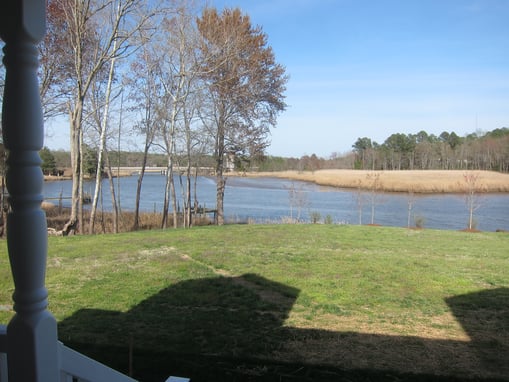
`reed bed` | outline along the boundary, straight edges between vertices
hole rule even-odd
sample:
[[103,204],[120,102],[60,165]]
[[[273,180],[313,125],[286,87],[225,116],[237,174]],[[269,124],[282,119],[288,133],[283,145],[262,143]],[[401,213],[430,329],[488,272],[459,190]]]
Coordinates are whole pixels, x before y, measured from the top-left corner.
[[272,177],[311,182],[321,185],[345,188],[354,188],[369,189],[373,188],[373,178],[378,177],[377,190],[391,192],[440,193],[461,193],[466,191],[468,186],[465,180],[466,175],[477,175],[476,191],[493,193],[504,192],[509,192],[509,174],[489,171],[433,170],[410,170],[388,171],[348,170],[332,169],[330,170],[266,172],[248,173],[242,175],[254,177]]

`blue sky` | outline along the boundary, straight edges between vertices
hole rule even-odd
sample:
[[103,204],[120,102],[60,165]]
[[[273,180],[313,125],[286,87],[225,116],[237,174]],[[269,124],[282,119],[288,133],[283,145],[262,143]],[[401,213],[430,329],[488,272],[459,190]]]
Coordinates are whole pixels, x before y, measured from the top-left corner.
[[261,26],[274,50],[278,62],[285,66],[290,78],[286,92],[288,108],[278,119],[278,126],[272,132],[272,141],[268,154],[297,157],[314,154],[325,157],[334,152],[348,152],[357,138],[366,136],[380,143],[393,133],[415,133],[421,130],[438,135],[443,131],[453,131],[462,136],[477,131],[486,131],[509,126],[509,0],[209,0],[209,4],[218,8],[238,7],[250,16],[252,24]]
[[[272,144],[267,150],[270,155],[299,157],[314,154],[327,158],[332,152],[347,153],[359,137],[368,137],[380,144],[393,133],[416,133],[422,130],[438,135],[443,131],[454,132],[461,136],[477,131],[484,132],[509,125],[509,0],[205,0],[215,8],[238,7],[250,16],[252,24],[261,26],[274,50],[277,62],[285,66],[290,77],[286,94],[287,110],[280,115],[277,127],[272,130]],[[60,128],[51,128],[45,144],[52,149],[69,148],[68,128],[66,123]]]

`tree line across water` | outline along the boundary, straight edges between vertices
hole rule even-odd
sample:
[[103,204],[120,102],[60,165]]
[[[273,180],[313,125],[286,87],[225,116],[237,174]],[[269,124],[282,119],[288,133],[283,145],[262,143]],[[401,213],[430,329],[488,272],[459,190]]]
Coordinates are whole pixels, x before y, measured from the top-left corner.
[[509,172],[509,128],[503,127],[484,133],[471,133],[462,138],[453,132],[443,132],[438,136],[422,131],[416,134],[407,134],[399,133],[393,134],[380,144],[367,137],[359,138],[353,143],[351,152],[341,154],[333,153],[327,158],[320,157],[314,154],[298,158],[268,157],[254,163],[254,167],[262,171],[284,171],[288,170],[311,171],[322,169],[352,169],[375,170],[483,170],[505,172]]
[[[234,159],[234,169],[238,171],[285,171],[289,170],[308,171],[323,169],[403,170],[409,169],[436,170],[458,169],[463,170],[483,170],[509,172],[509,128],[503,127],[484,133],[473,133],[461,138],[455,133],[444,132],[438,136],[423,131],[417,134],[393,134],[380,145],[369,138],[359,138],[352,146],[352,151],[342,154],[333,153],[327,158],[320,157],[315,154],[301,156],[301,158],[273,156],[258,156],[250,159],[239,157]],[[45,147],[40,154],[43,162],[42,166],[45,174],[54,174],[59,170],[70,167],[70,153],[62,150],[52,151]],[[109,153],[113,166],[128,167],[141,167],[144,162],[144,152],[112,151]],[[97,154],[92,148],[86,148],[85,152],[84,167],[87,174],[93,176],[97,165]],[[155,152],[147,154],[145,161],[148,166],[165,167],[167,163],[165,154]],[[214,168],[214,157],[204,154],[192,160],[204,168]]]
[[472,133],[462,138],[453,132],[443,132],[438,136],[422,131],[416,134],[392,134],[381,145],[366,137],[357,139],[353,146],[355,154],[355,167],[365,169],[397,170],[406,169],[455,169],[488,170],[509,172],[509,128],[504,127],[495,129],[486,133]]

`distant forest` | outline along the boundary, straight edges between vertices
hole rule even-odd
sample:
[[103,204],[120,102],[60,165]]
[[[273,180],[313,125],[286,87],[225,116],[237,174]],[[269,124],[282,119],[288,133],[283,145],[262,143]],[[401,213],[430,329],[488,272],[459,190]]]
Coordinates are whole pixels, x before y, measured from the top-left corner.
[[390,135],[382,144],[378,143],[367,137],[358,138],[352,146],[352,151],[345,154],[334,153],[328,158],[319,158],[315,154],[298,158],[292,158],[270,157],[257,164],[260,170],[267,171],[296,170],[312,170],[337,168],[346,169],[391,170],[465,169],[509,172],[509,128],[504,127],[485,133],[473,133],[463,137],[458,136],[455,132],[443,132],[438,136],[422,131],[416,134],[408,134],[398,133]]
[[[319,157],[315,154],[294,158],[271,156],[252,158],[236,158],[235,165],[238,171],[283,171],[287,170],[310,171],[322,169],[370,169],[374,170],[439,169],[466,169],[509,172],[509,128],[503,127],[483,134],[475,133],[462,137],[453,132],[443,132],[438,136],[422,131],[416,134],[408,134],[398,133],[390,135],[381,145],[367,137],[358,138],[352,146],[351,152],[341,154],[333,153],[327,158]],[[122,151],[109,153],[113,167],[117,166],[128,167],[141,166],[143,153]],[[70,153],[63,151],[51,151],[54,161],[56,168],[70,168]],[[148,166],[166,166],[167,161],[164,154],[153,153],[149,155]],[[214,167],[213,156],[202,155],[194,160],[201,167]],[[91,162],[95,150],[91,149]]]
[[355,162],[355,168],[368,169],[399,170],[404,169],[469,169],[508,172],[509,166],[509,128],[504,127],[494,130],[482,135],[472,133],[463,138],[454,133],[443,132],[438,136],[422,131],[416,134],[393,134],[386,139],[383,144],[374,143],[368,138],[359,138],[352,147],[356,155]]

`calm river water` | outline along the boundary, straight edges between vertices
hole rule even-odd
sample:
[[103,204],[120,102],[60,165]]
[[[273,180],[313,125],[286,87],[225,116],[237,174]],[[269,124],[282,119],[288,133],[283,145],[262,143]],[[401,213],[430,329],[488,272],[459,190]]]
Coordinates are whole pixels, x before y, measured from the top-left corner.
[[[371,222],[371,204],[369,192],[361,194],[351,190],[320,186],[310,183],[272,178],[241,178],[233,177],[228,179],[225,195],[225,218],[231,222],[239,222],[254,221],[259,223],[280,222],[291,216],[309,222],[312,216],[320,216],[321,223],[327,217],[335,223],[359,224],[359,203],[359,195],[363,199],[361,220],[364,225]],[[468,211],[464,196],[460,194],[415,195],[411,199],[407,193],[381,193],[376,196],[374,223],[387,226],[407,226],[410,204],[411,208],[410,224],[415,225],[416,221],[422,221],[425,228],[432,228],[457,230],[465,228],[468,222]],[[509,230],[509,194],[486,194],[479,197],[479,207],[474,213],[477,228],[484,231]],[[146,174],[142,188],[141,207],[143,211],[161,211],[163,203],[165,176],[153,174]],[[120,192],[121,210],[134,210],[137,176],[117,178],[115,182]],[[215,182],[213,178],[198,177],[197,186],[197,194],[200,205],[209,208],[215,208]],[[45,198],[69,197],[71,193],[71,181],[45,182],[43,192]],[[102,201],[104,210],[111,210],[111,199],[107,180],[104,180]],[[94,183],[85,183],[84,191],[93,194]],[[179,181],[176,177],[177,195],[180,196]],[[63,200],[64,207],[70,205],[70,200]],[[295,198],[291,202],[291,189]],[[55,203],[59,201],[50,200]]]

